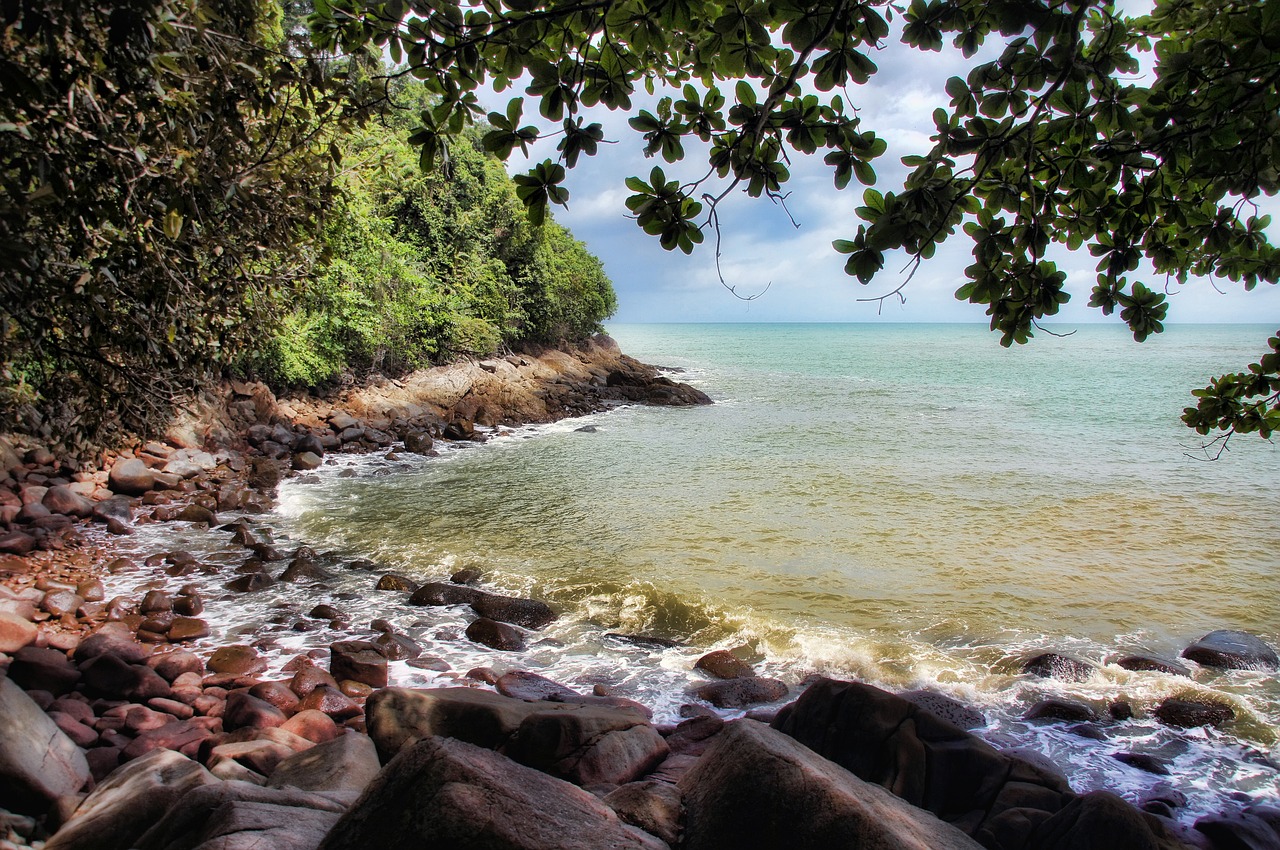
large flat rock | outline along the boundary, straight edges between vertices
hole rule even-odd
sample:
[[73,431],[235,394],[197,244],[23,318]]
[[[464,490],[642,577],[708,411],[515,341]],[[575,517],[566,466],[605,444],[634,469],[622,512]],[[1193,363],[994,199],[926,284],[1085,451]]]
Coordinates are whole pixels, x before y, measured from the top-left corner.
[[32,814],[44,814],[58,797],[77,792],[90,777],[89,767],[82,752],[20,687],[6,677],[0,677],[0,799],[6,809]]

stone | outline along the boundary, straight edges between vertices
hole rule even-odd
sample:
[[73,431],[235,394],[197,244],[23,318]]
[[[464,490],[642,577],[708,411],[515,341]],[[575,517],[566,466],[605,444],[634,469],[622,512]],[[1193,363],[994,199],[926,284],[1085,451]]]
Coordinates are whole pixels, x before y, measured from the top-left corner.
[[211,632],[208,623],[201,619],[190,617],[174,617],[166,636],[170,642],[177,643],[193,640],[209,636]]
[[541,628],[555,620],[557,616],[553,609],[543,601],[491,594],[463,585],[440,582],[432,582],[420,586],[408,600],[409,604],[421,606],[441,606],[468,604],[481,617],[534,629]]
[[[123,749],[122,756],[126,761],[137,759],[156,750],[181,752],[185,755],[194,755],[201,744],[212,736],[210,718],[202,717],[195,717],[189,720],[179,720],[141,733]],[[215,721],[220,729],[220,719]]]
[[982,740],[909,701],[869,685],[819,678],[794,703],[781,709],[773,726],[865,781],[879,785],[911,804],[933,813],[987,845],[1024,847],[1026,835],[1036,822],[1060,810],[1072,792],[1059,775],[998,751]]
[[337,722],[341,722],[358,717],[364,713],[359,705],[337,688],[325,684],[321,684],[316,687],[306,696],[301,699],[298,706],[299,712],[310,710],[319,711],[327,715]]
[[1228,669],[1250,669],[1274,671],[1280,668],[1280,659],[1273,648],[1256,636],[1242,631],[1218,630],[1209,633],[1183,650],[1181,656],[1202,665]]
[[194,673],[198,674],[204,672],[204,663],[196,654],[183,650],[175,650],[162,653],[157,653],[146,659],[146,665],[155,670],[167,681],[172,684],[177,678],[185,673]]
[[127,663],[114,654],[101,654],[80,665],[81,685],[89,694],[96,694],[111,699],[122,699],[140,703],[155,697],[172,697],[172,690],[167,682],[152,669],[143,665]]
[[1114,663],[1123,669],[1132,671],[1157,672],[1186,677],[1190,677],[1190,671],[1186,666],[1172,660],[1150,655],[1129,655],[1117,659]]
[[132,458],[117,461],[110,470],[108,481],[111,490],[117,493],[133,496],[140,496],[152,489],[155,485],[155,473],[141,460]]
[[245,727],[264,728],[281,726],[287,718],[283,711],[264,700],[245,692],[236,691],[229,694],[226,701],[226,706],[223,716],[223,725],[228,731]]
[[55,589],[47,592],[41,602],[41,609],[56,617],[68,614],[74,615],[83,604],[85,600],[73,591],[64,589]]
[[743,720],[728,724],[696,765],[678,781],[685,808],[684,850],[771,850],[782,847],[880,847],[898,850],[976,850],[981,846],[959,830],[928,813],[916,809],[879,786],[861,780],[779,732],[755,721]]
[[41,504],[52,513],[82,518],[87,518],[92,515],[94,506],[93,502],[66,486],[56,486],[49,489],[42,498]]
[[1280,850],[1280,834],[1277,830],[1274,818],[1270,821],[1256,811],[1246,810],[1242,812],[1227,813],[1201,817],[1194,823],[1194,828],[1209,839],[1215,848],[1228,850]]
[[275,584],[276,580],[269,574],[264,571],[255,571],[240,576],[225,583],[224,587],[237,593],[245,593],[258,591]]
[[359,795],[382,768],[375,748],[369,736],[355,734],[344,734],[306,750],[287,757],[269,775],[268,787],[276,788],[289,786],[312,792]]
[[279,578],[280,581],[295,583],[306,581],[324,581],[333,579],[332,574],[315,563],[314,559],[300,556],[294,558]]
[[1047,698],[1039,701],[1029,708],[1023,718],[1030,720],[1042,719],[1075,722],[1091,722],[1098,719],[1097,713],[1087,704],[1074,700],[1059,698]]
[[41,816],[60,798],[77,792],[90,778],[89,766],[80,749],[21,687],[6,677],[0,679],[0,797],[5,808]]
[[1050,652],[1040,654],[1025,661],[1021,666],[1021,672],[1042,678],[1052,678],[1060,681],[1073,682],[1084,682],[1094,675],[1095,669],[1093,665],[1073,657],[1057,653]]
[[24,618],[7,611],[0,610],[0,653],[13,654],[23,647],[35,641],[38,631],[35,624]]
[[425,431],[413,431],[403,435],[403,440],[405,451],[420,454],[426,454],[432,451],[433,445],[433,441],[431,435]]
[[1126,752],[1114,753],[1112,757],[1125,764],[1148,773],[1167,776],[1170,772],[1167,761],[1158,757],[1149,754]]
[[450,576],[450,582],[455,584],[466,585],[475,585],[481,580],[482,575],[479,570],[472,568],[465,568],[454,573]]
[[676,787],[668,783],[650,780],[628,783],[621,786],[603,797],[603,802],[614,810],[621,820],[659,838],[672,847],[678,846],[681,838],[684,810],[681,793]]
[[152,648],[137,641],[132,630],[124,622],[107,622],[80,642],[73,653],[75,660],[82,663],[101,654],[112,654],[131,664],[144,662],[153,652]]
[[711,682],[694,688],[694,695],[720,708],[739,708],[750,705],[775,701],[784,698],[788,692],[787,686],[779,680],[752,676]]
[[195,788],[218,782],[205,768],[179,753],[158,749],[127,764],[113,773],[82,802],[69,820],[46,844],[46,850],[125,850],[136,846],[140,836],[178,800]]
[[961,729],[968,730],[986,727],[988,722],[985,716],[978,710],[942,693],[926,690],[916,690],[900,694],[903,698],[928,711]]
[[586,791],[516,763],[494,752],[459,741],[432,737],[419,741],[392,760],[324,839],[318,850],[346,850],[359,847],[482,847],[491,850],[657,850],[666,847],[655,838],[623,824],[612,810]]
[[[285,759],[295,754],[294,750],[290,747],[272,740],[255,738],[247,741],[226,742],[214,746],[210,751],[206,764],[215,775],[219,775],[218,766],[226,762],[234,762],[262,777],[269,775]],[[240,772],[233,769],[229,772],[233,777]]]
[[1126,850],[1185,850],[1185,845],[1175,839],[1166,826],[1153,815],[1140,811],[1109,792],[1093,791],[1071,799],[1064,808],[1035,827],[1026,846],[1042,850],[1085,850],[1089,848],[1122,848]]
[[523,633],[513,626],[487,618],[481,617],[469,624],[465,632],[466,636],[474,642],[502,651],[521,651],[526,647]]
[[450,737],[502,752],[521,763],[581,785],[620,784],[634,780],[660,763],[670,750],[642,713],[632,709],[551,702],[527,702],[467,688],[451,688],[416,690],[389,688],[373,693],[366,705],[366,726],[384,762],[417,739],[433,736]]
[[384,688],[388,685],[387,659],[379,650],[378,646],[368,641],[338,641],[330,645],[330,671],[333,678],[340,682],[347,680],[360,682],[374,688]]
[[16,555],[27,555],[36,548],[37,542],[35,537],[20,531],[13,530],[9,531],[0,531],[0,553],[4,553]]
[[219,674],[230,674],[238,676],[249,675],[267,670],[267,663],[253,647],[244,645],[227,645],[219,648],[212,653],[207,662],[208,671]]
[[565,686],[534,673],[525,671],[511,671],[500,676],[494,684],[498,693],[508,697],[528,701],[553,700],[558,698],[580,696],[577,692]]
[[323,460],[321,456],[311,451],[302,451],[293,455],[292,462],[292,468],[297,471],[308,471],[313,470],[319,467],[323,464]]
[[249,690],[250,695],[266,702],[283,712],[286,716],[292,713],[297,707],[299,699],[285,682],[263,682],[253,686]]
[[317,686],[324,685],[337,689],[339,683],[330,673],[314,666],[306,666],[297,671],[289,683],[290,690],[301,699],[307,697]]
[[182,508],[174,518],[179,521],[204,524],[212,528],[218,525],[219,521],[215,513],[208,508],[198,504],[189,504]]
[[124,523],[131,523],[133,519],[133,510],[129,498],[117,496],[95,503],[92,512],[92,516],[96,521],[107,522],[113,520]]
[[1165,725],[1180,728],[1195,728],[1205,726],[1220,726],[1234,719],[1236,714],[1229,705],[1205,699],[1169,697],[1162,701],[1156,708],[1153,713],[1158,720]]
[[334,720],[326,714],[317,710],[310,709],[298,711],[279,728],[316,743],[323,743],[337,737],[340,733]]
[[740,659],[727,650],[718,650],[704,655],[696,661],[694,667],[716,678],[724,680],[754,676],[754,671],[751,665]]
[[175,803],[135,844],[139,850],[295,850],[314,850],[345,808],[347,802],[291,788],[264,788],[246,781],[230,780],[192,790]]
[[26,690],[46,691],[56,696],[71,692],[81,679],[81,673],[67,658],[65,653],[51,648],[28,645],[16,651],[8,671],[8,678]]
[[411,593],[417,591],[420,586],[416,583],[406,577],[396,574],[388,574],[381,575],[375,587],[376,590],[383,590],[407,592]]
[[415,641],[403,635],[391,633],[385,633],[374,639],[373,643],[377,649],[388,661],[411,660],[416,658],[422,653],[422,647]]

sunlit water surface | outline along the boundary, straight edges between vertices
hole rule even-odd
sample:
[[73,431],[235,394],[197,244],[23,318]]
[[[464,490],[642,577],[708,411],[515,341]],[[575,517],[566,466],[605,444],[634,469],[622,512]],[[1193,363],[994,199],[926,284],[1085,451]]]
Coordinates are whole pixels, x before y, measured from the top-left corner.
[[[1175,327],[1139,347],[1119,328],[1095,326],[1007,351],[980,325],[623,325],[610,328],[625,352],[665,367],[712,395],[716,405],[689,409],[627,407],[587,418],[501,433],[482,446],[444,450],[440,458],[331,456],[313,483],[285,483],[278,512],[264,519],[280,544],[307,542],[340,558],[361,557],[421,579],[440,579],[465,566],[482,569],[489,589],[545,597],[565,613],[526,652],[498,656],[459,637],[470,612],[408,607],[400,594],[372,591],[377,574],[345,572],[326,588],[284,586],[211,604],[218,640],[270,626],[278,642],[277,662],[336,638],[328,629],[296,633],[289,624],[317,602],[334,602],[359,626],[382,616],[400,625],[457,672],[441,674],[393,665],[399,685],[440,685],[474,665],[532,669],[587,690],[596,682],[655,706],[659,720],[677,719],[695,659],[710,648],[744,648],[761,671],[795,685],[812,672],[862,679],[891,689],[936,688],[981,708],[993,722],[981,733],[998,746],[1035,746],[1056,761],[1078,790],[1109,787],[1133,799],[1167,783],[1191,797],[1184,817],[1253,799],[1279,800],[1280,687],[1275,673],[1194,669],[1194,679],[1125,671],[1106,662],[1133,651],[1175,657],[1188,642],[1216,628],[1245,629],[1280,646],[1279,448],[1254,437],[1236,437],[1220,460],[1209,463],[1177,416],[1212,374],[1238,370],[1261,354],[1270,327]],[[1102,712],[1117,698],[1133,703],[1138,719],[1106,726],[1104,742],[1019,717],[1046,695],[1084,700]],[[1162,697],[1188,693],[1228,700],[1240,718],[1225,730],[1173,731],[1157,726],[1148,712]],[[1086,684],[1065,684],[1018,675],[1020,661],[1044,649],[1068,652],[1101,665]],[[1149,775],[1113,759],[1116,752],[1149,752],[1171,762],[1172,778]],[[606,636],[611,632],[648,634],[682,641],[682,648],[651,650]],[[133,545],[209,545],[195,536],[152,528]],[[206,556],[231,568],[244,554],[232,547]]]

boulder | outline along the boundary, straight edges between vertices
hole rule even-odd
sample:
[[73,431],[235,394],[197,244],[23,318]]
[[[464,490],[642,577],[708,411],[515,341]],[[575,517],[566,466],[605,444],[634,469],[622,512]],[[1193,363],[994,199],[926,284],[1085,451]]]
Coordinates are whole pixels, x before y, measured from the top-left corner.
[[406,452],[422,454],[428,454],[433,449],[433,440],[429,433],[425,431],[413,431],[403,435],[403,441]]
[[16,651],[8,671],[8,678],[26,690],[39,690],[46,691],[56,696],[69,693],[81,679],[81,673],[67,658],[65,653],[52,648],[29,645]]
[[1094,666],[1088,662],[1060,653],[1049,652],[1037,655],[1025,661],[1021,666],[1021,672],[1043,678],[1049,678],[1069,682],[1082,682],[1088,680],[1095,672]]
[[313,451],[308,450],[295,453],[292,459],[292,468],[297,471],[308,471],[316,469],[323,464],[323,460],[321,456]]
[[693,768],[678,781],[685,807],[684,850],[772,850],[783,847],[893,848],[897,850],[978,850],[979,844],[954,827],[892,795],[879,786],[861,780],[783,734],[755,721],[741,720],[728,725]]
[[454,738],[504,753],[519,762],[579,784],[623,784],[647,773],[667,756],[669,748],[644,715],[632,709],[551,702],[525,702],[488,692],[462,688],[415,690],[388,688],[371,695],[366,705],[366,726],[384,762],[417,739],[435,736]]
[[922,708],[931,712],[940,718],[964,730],[970,730],[987,726],[988,722],[985,716],[979,711],[945,694],[927,690],[917,690],[901,693],[902,697]]
[[229,674],[238,676],[249,675],[263,671],[267,668],[267,663],[252,646],[240,645],[227,645],[219,648],[212,653],[207,662],[208,671],[219,674]]
[[1123,669],[1133,671],[1156,672],[1187,677],[1191,675],[1189,669],[1184,665],[1172,660],[1152,655],[1128,655],[1117,659],[1114,663]]
[[203,766],[179,753],[158,748],[115,771],[82,802],[69,820],[46,845],[46,850],[124,850],[135,847],[140,836],[167,811],[172,804],[193,789],[218,782]]
[[142,663],[152,654],[152,648],[137,641],[132,630],[124,622],[108,622],[79,643],[74,651],[75,660],[82,663],[101,654],[112,654],[129,663]]
[[95,503],[92,512],[92,517],[97,520],[103,522],[114,520],[124,523],[129,523],[133,521],[133,510],[129,498],[117,496]]
[[752,666],[726,650],[717,650],[702,656],[695,664],[694,667],[718,679],[731,679],[754,676],[754,671]]
[[1091,722],[1098,719],[1097,713],[1087,704],[1074,700],[1059,698],[1048,698],[1039,701],[1030,707],[1024,716],[1027,720],[1034,720],[1038,719],[1074,722]]
[[1204,666],[1231,669],[1277,670],[1280,666],[1280,659],[1273,648],[1256,636],[1245,632],[1228,630],[1218,630],[1209,633],[1183,650],[1182,656]]
[[383,590],[407,592],[414,592],[418,590],[420,586],[415,582],[408,578],[397,574],[388,573],[381,576],[375,587],[376,590]]
[[208,508],[198,504],[188,504],[179,511],[175,518],[178,521],[204,524],[212,528],[219,524],[216,514]]
[[751,705],[779,700],[786,696],[788,692],[787,686],[779,680],[768,678],[751,676],[717,681],[698,686],[693,691],[695,696],[721,708],[739,708]]
[[129,664],[113,654],[106,653],[97,656],[80,665],[81,687],[88,693],[111,699],[121,699],[140,703],[156,697],[171,697],[172,690],[167,682],[151,668],[138,664]]
[[1102,791],[1093,791],[1072,799],[1064,808],[1040,824],[1033,830],[1026,846],[1042,850],[1139,850],[1186,850],[1185,845],[1178,841],[1157,817],[1137,809],[1113,794]]
[[293,559],[279,578],[280,581],[296,583],[303,581],[324,581],[332,579],[333,575],[319,565],[310,557],[297,556]]
[[[253,781],[257,784],[265,784],[265,776],[273,772],[283,760],[295,754],[291,747],[271,740],[257,738],[247,741],[224,742],[211,748],[206,763],[211,772],[223,779],[237,778]],[[247,769],[253,775],[252,779],[244,773]]]
[[175,803],[136,843],[138,850],[314,850],[345,809],[345,803],[327,796],[288,788],[279,789],[265,788],[245,781],[232,780],[194,789]]
[[23,647],[34,642],[39,631],[34,623],[22,617],[7,611],[0,610],[0,653],[13,654]]
[[495,684],[496,690],[502,695],[526,701],[554,700],[565,697],[574,697],[579,696],[578,692],[537,674],[526,671],[510,671],[498,678]]
[[15,683],[6,677],[0,679],[0,797],[5,808],[42,816],[60,797],[77,792],[90,777],[89,767],[80,749],[32,699]]
[[429,737],[417,742],[391,761],[321,843],[320,850],[346,850],[363,847],[472,847],[490,850],[659,850],[666,846],[654,838],[621,822],[612,810],[586,791],[513,762],[497,753],[456,740]]
[[557,615],[551,607],[542,601],[487,593],[464,585],[441,582],[430,582],[419,587],[408,600],[410,605],[429,606],[440,606],[468,604],[479,616],[532,629],[542,628],[556,619]]
[[1229,705],[1205,699],[1169,697],[1162,701],[1153,712],[1156,718],[1165,725],[1180,728],[1195,728],[1203,726],[1219,726],[1234,719],[1236,714]]
[[287,719],[286,714],[274,705],[247,692],[236,691],[228,695],[223,716],[224,729],[233,730],[247,727],[258,728],[280,727]]
[[526,647],[523,633],[513,626],[487,618],[481,617],[469,624],[465,632],[466,636],[474,642],[502,651],[521,651]]
[[384,688],[388,685],[387,659],[374,643],[367,641],[338,641],[330,645],[330,672],[336,681],[350,680],[360,682],[375,688]]
[[380,771],[381,767],[372,739],[364,735],[344,734],[284,759],[269,775],[268,787],[294,787],[305,791],[329,793],[334,792],[358,796]]
[[621,786],[604,797],[602,801],[616,812],[621,820],[661,839],[673,848],[679,845],[683,827],[684,810],[681,793],[675,786],[664,782],[649,780],[629,783]]
[[907,802],[930,812],[980,840],[982,833],[1002,829],[1001,816],[1015,820],[1026,835],[1021,815],[1005,813],[1034,808],[1046,816],[1059,810],[1071,794],[1066,783],[1024,761],[999,752],[985,742],[905,699],[868,685],[822,678],[815,682],[796,702],[782,709],[773,726],[864,780],[880,785]]
[[1280,836],[1274,810],[1270,819],[1255,809],[1203,817],[1195,822],[1194,829],[1209,838],[1215,848],[1229,850],[1280,850]]
[[36,548],[37,542],[35,537],[20,531],[12,530],[10,531],[0,531],[0,553],[16,555],[27,555]]
[[324,713],[337,722],[343,722],[360,716],[363,712],[359,705],[337,688],[326,684],[319,684],[300,700],[298,707],[299,713],[309,710],[314,710]]
[[40,503],[52,513],[82,518],[90,517],[93,513],[94,503],[66,486],[55,486],[46,491]]
[[152,489],[155,485],[155,474],[141,459],[132,458],[117,461],[111,468],[108,480],[110,489],[114,492],[132,496],[140,496]]

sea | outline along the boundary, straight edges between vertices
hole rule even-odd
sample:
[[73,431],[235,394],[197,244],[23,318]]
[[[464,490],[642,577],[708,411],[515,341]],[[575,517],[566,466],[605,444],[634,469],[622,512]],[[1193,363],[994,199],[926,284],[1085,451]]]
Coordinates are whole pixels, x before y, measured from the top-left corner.
[[[1123,670],[1112,662],[1131,652],[1171,658],[1212,629],[1244,629],[1280,648],[1280,446],[1249,434],[1211,445],[1178,421],[1195,388],[1258,359],[1274,326],[1175,325],[1139,345],[1118,325],[1053,328],[1027,345],[1005,350],[983,324],[614,324],[608,330],[625,352],[707,392],[715,404],[689,408],[629,406],[549,425],[494,429],[484,444],[440,444],[440,456],[333,455],[318,472],[282,484],[278,510],[255,520],[281,548],[307,543],[337,562],[361,558],[424,582],[474,567],[490,590],[547,599],[562,615],[516,654],[489,651],[462,638],[470,611],[408,607],[404,594],[373,590],[378,572],[346,571],[322,587],[281,585],[247,596],[226,594],[209,578],[211,642],[259,639],[275,665],[346,635],[304,619],[321,601],[344,609],[357,632],[375,618],[389,619],[443,663],[441,672],[392,664],[392,683],[416,688],[456,685],[473,666],[531,670],[588,693],[596,686],[650,705],[658,722],[677,722],[701,677],[692,664],[710,649],[730,649],[796,693],[813,674],[866,682],[891,690],[933,689],[972,705],[989,720],[977,733],[999,748],[1031,748],[1055,763],[1077,790],[1110,789],[1135,802],[1174,790],[1186,797],[1180,818],[1280,800],[1280,683],[1275,672],[1191,667],[1191,677]],[[1237,719],[1220,729],[1176,730],[1156,723],[1151,710],[1169,696],[1205,697],[1230,704]],[[230,569],[244,552],[174,526],[148,526],[129,543],[143,552],[183,544]],[[1081,724],[1024,720],[1028,708],[1046,697],[1080,700],[1106,719],[1112,703],[1129,702],[1133,719]],[[1023,661],[1046,650],[1069,654],[1097,665],[1088,681],[1067,683],[1021,673]],[[1168,775],[1149,773],[1116,760],[1123,752],[1154,756]],[[619,635],[658,637],[673,645],[637,642]]]

